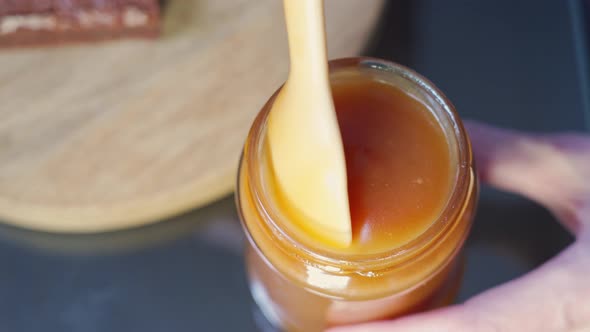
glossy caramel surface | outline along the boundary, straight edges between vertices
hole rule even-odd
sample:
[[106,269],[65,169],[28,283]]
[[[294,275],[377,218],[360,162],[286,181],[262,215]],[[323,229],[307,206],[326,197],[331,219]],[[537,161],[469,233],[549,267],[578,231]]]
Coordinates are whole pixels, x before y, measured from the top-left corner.
[[437,219],[449,197],[452,186],[453,170],[448,142],[440,124],[426,105],[392,85],[359,75],[351,79],[336,80],[332,85],[333,95],[344,145],[347,167],[348,189],[352,221],[353,243],[350,249],[356,253],[369,253],[383,251],[400,246],[420,235]]

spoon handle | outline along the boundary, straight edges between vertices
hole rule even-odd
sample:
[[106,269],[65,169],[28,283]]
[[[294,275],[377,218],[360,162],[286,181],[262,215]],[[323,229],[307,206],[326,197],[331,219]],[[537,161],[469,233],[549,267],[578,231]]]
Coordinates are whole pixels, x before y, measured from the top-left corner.
[[324,4],[324,0],[284,0],[284,6],[287,29],[288,33],[290,60],[290,69],[289,80],[305,80],[307,84],[311,83],[328,84],[328,71],[325,27]]

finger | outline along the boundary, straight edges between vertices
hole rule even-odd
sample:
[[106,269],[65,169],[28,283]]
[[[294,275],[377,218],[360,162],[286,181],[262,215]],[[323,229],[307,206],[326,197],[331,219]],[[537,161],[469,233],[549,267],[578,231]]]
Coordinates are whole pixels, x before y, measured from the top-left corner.
[[523,277],[483,293],[461,305],[407,317],[392,321],[332,329],[330,332],[465,332],[488,332],[492,331],[513,332],[529,331],[544,332],[575,331],[590,328],[590,284],[587,280],[590,270],[589,242],[587,239],[573,245],[549,263]]
[[[411,316],[411,318],[398,319],[397,321],[384,321],[344,327],[334,328],[326,332],[394,332],[398,331],[417,332],[441,332],[450,331],[461,332],[465,331],[460,327],[463,325],[461,316],[462,310],[459,306],[436,310],[432,312]],[[415,324],[418,320],[420,325]],[[474,329],[473,332],[479,332]]]
[[[581,198],[585,197],[589,191],[587,181],[575,166],[573,157],[565,151],[562,137],[556,136],[544,136],[525,134],[510,130],[494,128],[489,126],[473,122],[466,122],[466,127],[470,135],[477,167],[482,180],[500,189],[521,194],[549,208],[572,232],[576,233],[580,231],[579,218]],[[590,146],[587,151],[581,152],[590,155]]]
[[562,165],[554,165],[548,168],[547,163],[555,164],[559,161],[553,161],[554,157],[549,149],[532,136],[509,130],[497,128],[474,122],[465,122],[472,142],[475,159],[482,180],[501,189],[513,192],[520,193],[548,204],[554,197],[549,197],[553,191],[544,180],[559,169],[566,168]]

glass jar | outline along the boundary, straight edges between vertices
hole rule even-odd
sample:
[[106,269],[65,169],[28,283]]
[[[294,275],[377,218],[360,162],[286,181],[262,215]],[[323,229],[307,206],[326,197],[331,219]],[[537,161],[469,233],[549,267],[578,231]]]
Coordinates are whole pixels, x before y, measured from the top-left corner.
[[478,186],[469,139],[453,106],[433,84],[410,69],[390,62],[369,58],[352,58],[330,61],[330,79],[344,72],[357,72],[396,87],[422,102],[431,111],[442,127],[449,145],[455,173],[453,187],[443,210],[427,229],[408,243],[377,254],[339,254],[300,240],[285,227],[289,220],[274,201],[268,190],[269,166],[266,145],[266,122],[276,93],[262,109],[253,124],[246,141],[239,169],[237,204],[243,227],[247,235],[246,262],[251,291],[257,307],[272,327],[289,331],[322,331],[325,327],[389,318],[450,304],[455,298],[461,279],[463,264],[461,252],[472,222],[478,193]]

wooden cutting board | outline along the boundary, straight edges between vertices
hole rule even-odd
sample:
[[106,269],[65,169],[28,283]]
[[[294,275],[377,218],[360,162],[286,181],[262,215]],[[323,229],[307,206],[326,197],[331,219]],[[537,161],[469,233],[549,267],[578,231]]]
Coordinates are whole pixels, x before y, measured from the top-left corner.
[[[233,189],[240,151],[251,122],[263,103],[285,79],[288,68],[287,48],[281,0],[170,0],[164,14],[164,35],[159,41],[126,41],[48,49],[0,50],[0,220],[22,227],[57,232],[92,232],[114,230],[155,221],[203,205],[230,193]],[[362,49],[379,15],[383,0],[326,0],[326,7],[330,58],[355,55]]]

